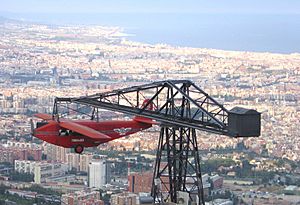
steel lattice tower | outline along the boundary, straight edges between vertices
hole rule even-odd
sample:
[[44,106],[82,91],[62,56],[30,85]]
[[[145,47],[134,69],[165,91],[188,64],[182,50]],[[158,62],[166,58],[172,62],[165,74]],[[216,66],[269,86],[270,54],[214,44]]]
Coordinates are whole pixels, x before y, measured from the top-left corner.
[[[200,159],[198,151],[197,139],[196,134],[196,130],[192,128],[174,127],[161,127],[159,141],[157,151],[157,159],[155,164],[153,182],[152,191],[152,195],[157,203],[162,203],[168,201],[177,202],[178,195],[178,191],[189,192],[191,201],[198,201],[199,204],[204,204],[203,186],[202,181],[200,165]],[[166,159],[167,163],[163,163],[162,159]]]

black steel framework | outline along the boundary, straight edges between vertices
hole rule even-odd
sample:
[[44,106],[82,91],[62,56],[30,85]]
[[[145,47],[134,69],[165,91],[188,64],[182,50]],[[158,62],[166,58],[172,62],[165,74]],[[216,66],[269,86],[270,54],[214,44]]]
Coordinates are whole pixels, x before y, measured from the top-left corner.
[[[161,127],[156,161],[154,171],[152,190],[152,195],[154,198],[156,203],[163,203],[167,201],[177,202],[178,196],[178,191],[188,192],[191,201],[198,201],[199,204],[204,204],[204,199],[203,188],[200,165],[200,159],[198,151],[196,132],[194,128],[178,127]],[[163,163],[162,159],[166,159],[167,161]]]
[[[225,108],[192,82],[187,80],[173,80],[171,81],[163,81],[106,92],[78,98],[56,98],[53,111],[53,118],[60,119],[61,113],[60,106],[70,109],[72,103],[78,106],[87,106],[91,108],[92,112],[90,118],[94,120],[99,120],[99,113],[98,109],[103,109],[150,118],[159,122],[161,126],[158,148],[153,180],[152,195],[156,203],[162,203],[166,201],[178,202],[178,191],[188,192],[191,200],[196,201],[200,204],[204,204],[203,189],[200,166],[200,161],[197,143],[196,130],[200,130],[233,137],[237,137],[235,133],[231,133],[228,129],[228,112]],[[154,108],[153,110],[146,109],[151,103]],[[145,99],[147,99],[145,107],[141,107]]]

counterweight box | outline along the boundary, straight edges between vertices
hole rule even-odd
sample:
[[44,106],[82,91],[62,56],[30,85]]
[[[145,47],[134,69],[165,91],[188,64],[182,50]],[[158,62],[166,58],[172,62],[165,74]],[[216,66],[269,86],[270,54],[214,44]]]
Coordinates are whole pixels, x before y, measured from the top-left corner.
[[230,134],[235,137],[256,137],[260,136],[261,126],[261,113],[257,112],[256,110],[243,108],[239,107],[235,107],[229,111],[228,120],[228,129]]

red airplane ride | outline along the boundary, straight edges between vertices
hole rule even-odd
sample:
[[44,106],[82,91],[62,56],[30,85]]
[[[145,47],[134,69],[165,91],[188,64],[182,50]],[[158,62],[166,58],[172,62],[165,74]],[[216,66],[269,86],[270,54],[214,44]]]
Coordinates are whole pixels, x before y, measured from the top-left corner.
[[[35,114],[35,116],[44,120],[41,122],[37,122],[37,125],[32,134],[36,137],[40,139],[49,143],[67,148],[74,148],[75,152],[80,154],[84,151],[84,147],[92,147],[97,146],[100,144],[108,142],[149,128],[154,124],[158,124],[156,122],[148,118],[141,117],[137,116],[131,120],[113,121],[103,121],[99,122],[91,120],[75,120],[63,119],[55,120],[52,115],[46,114]],[[147,109],[153,109],[153,105],[151,103]],[[143,105],[148,101],[146,99]]]

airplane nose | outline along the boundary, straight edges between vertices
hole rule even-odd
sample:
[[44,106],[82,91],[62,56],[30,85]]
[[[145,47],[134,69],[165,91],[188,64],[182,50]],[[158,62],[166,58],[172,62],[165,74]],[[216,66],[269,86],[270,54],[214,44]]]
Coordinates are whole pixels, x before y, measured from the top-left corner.
[[51,143],[51,138],[50,137],[46,135],[41,133],[41,132],[34,130],[33,135],[34,136],[39,139],[43,141],[45,141]]
[[46,137],[43,136],[45,135],[39,134],[39,132],[36,132],[34,129],[33,133],[33,137],[34,136],[42,140]]

